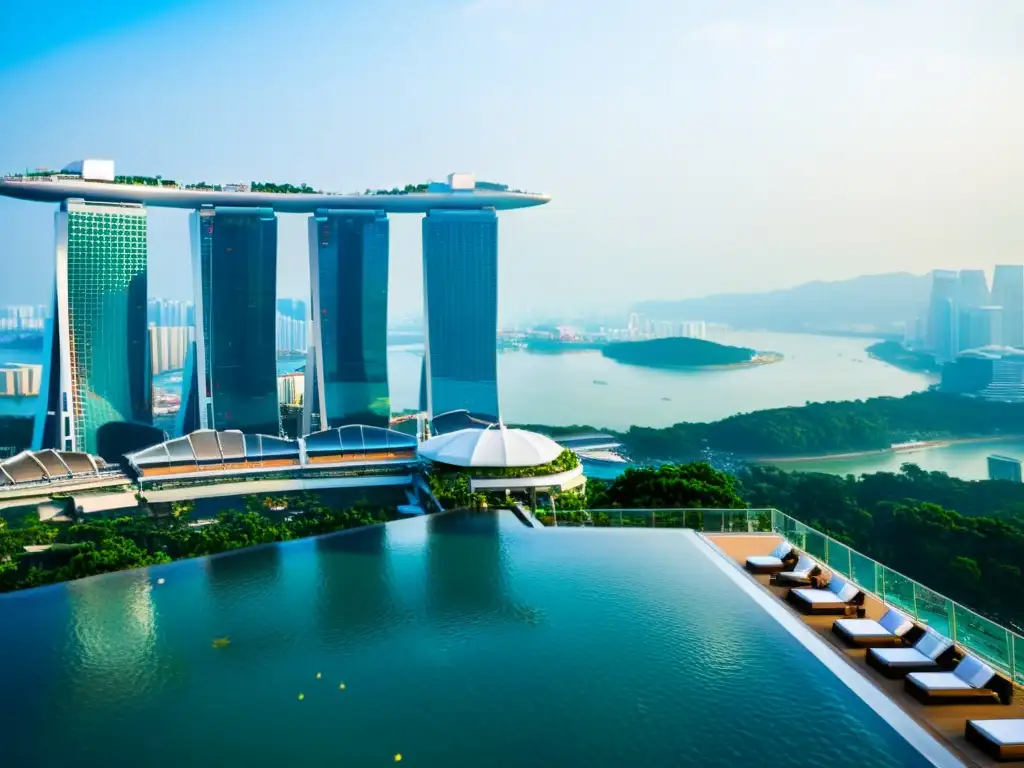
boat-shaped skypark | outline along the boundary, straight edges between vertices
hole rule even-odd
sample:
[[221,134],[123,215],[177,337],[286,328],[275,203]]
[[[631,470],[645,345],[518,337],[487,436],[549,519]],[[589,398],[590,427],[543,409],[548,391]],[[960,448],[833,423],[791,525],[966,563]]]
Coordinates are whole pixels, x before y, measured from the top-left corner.
[[498,212],[546,204],[550,197],[475,179],[471,174],[451,173],[445,181],[338,195],[300,184],[257,182],[232,184],[182,183],[161,177],[116,175],[112,160],[80,160],[55,171],[43,169],[0,178],[0,196],[56,204],[54,321],[46,336],[49,378],[44,411],[37,419],[33,447],[84,451],[100,455],[124,453],[126,434],[137,432],[128,442],[137,449],[153,444],[147,346],[148,207],[189,209],[196,342],[187,349],[178,434],[188,434],[197,429],[239,430],[247,434],[278,434],[280,429],[275,343],[279,214],[307,214],[312,342],[306,353],[303,432],[356,424],[386,428],[391,422],[386,342],[389,267],[389,214],[421,214],[426,347],[423,390],[428,418],[446,415],[434,428],[458,423],[449,414],[463,414],[470,424],[499,422],[496,364]]
[[507,185],[474,180],[469,174],[451,174],[446,182],[434,182],[384,190],[367,190],[363,193],[333,193],[314,189],[304,184],[299,185],[268,183],[244,184],[184,184],[158,177],[114,176],[112,163],[105,161],[82,161],[68,165],[62,171],[40,170],[0,178],[0,195],[29,201],[59,203],[71,198],[104,203],[131,203],[157,207],[196,209],[204,206],[270,208],[279,213],[313,213],[321,209],[381,210],[387,213],[426,213],[434,209],[463,210],[493,209],[508,210],[538,206],[551,201],[547,195],[511,189]]

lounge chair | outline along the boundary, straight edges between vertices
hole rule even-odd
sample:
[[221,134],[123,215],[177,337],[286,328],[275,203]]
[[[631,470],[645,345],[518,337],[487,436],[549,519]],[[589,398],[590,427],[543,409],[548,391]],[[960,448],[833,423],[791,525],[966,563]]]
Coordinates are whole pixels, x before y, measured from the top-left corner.
[[861,590],[838,574],[834,574],[825,589],[798,588],[791,590],[787,596],[788,600],[803,613],[810,614],[816,614],[845,613],[849,606],[863,605],[864,595]]
[[966,739],[996,761],[1004,762],[1024,760],[1024,719],[986,719],[982,720],[967,720],[965,735]]
[[877,647],[899,647],[916,640],[922,630],[917,629],[912,620],[896,609],[890,608],[880,620],[862,619],[839,619],[834,622],[832,628],[833,633],[842,639],[847,645],[864,648]]
[[749,572],[767,574],[782,572],[788,565],[793,566],[797,560],[796,554],[791,544],[783,540],[768,556],[751,556],[746,559],[745,566]]
[[775,574],[774,583],[779,586],[795,586],[810,585],[812,577],[820,573],[820,567],[807,554],[800,554],[799,558],[791,571],[783,571]]
[[951,665],[955,651],[952,641],[932,631],[925,631],[915,644],[908,648],[869,648],[866,658],[867,663],[890,679],[898,679],[912,672],[924,672],[941,671]]
[[1013,688],[1009,681],[999,677],[991,667],[975,657],[967,655],[961,660],[954,670],[942,672],[916,672],[908,674],[905,680],[905,690],[924,704],[968,703],[993,703],[997,701],[1007,704],[1011,703],[1013,695]]

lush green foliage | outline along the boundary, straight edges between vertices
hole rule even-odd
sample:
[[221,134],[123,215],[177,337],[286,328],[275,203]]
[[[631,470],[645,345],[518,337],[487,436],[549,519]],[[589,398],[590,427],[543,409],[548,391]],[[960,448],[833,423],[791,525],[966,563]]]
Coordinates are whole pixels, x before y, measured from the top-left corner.
[[[361,504],[343,510],[325,506],[314,494],[290,494],[266,498],[246,497],[244,511],[232,510],[221,512],[213,524],[190,525],[191,501],[171,504],[171,514],[160,517],[124,517],[110,520],[98,519],[75,524],[32,523],[22,526],[0,527],[0,592],[103,573],[163,563],[182,558],[213,554],[251,546],[328,533],[389,520],[395,516],[389,511]],[[52,544],[51,549],[38,553],[25,553],[24,546],[34,544]]]
[[753,349],[724,345],[701,339],[680,337],[628,342],[616,342],[605,345],[601,350],[604,356],[620,362],[644,366],[673,368],[684,367],[727,365],[749,362],[757,352]]
[[752,507],[773,506],[851,546],[861,552],[982,613],[1024,625],[1024,580],[1020,571],[1024,561],[1024,484],[995,481],[963,481],[938,472],[925,472],[908,463],[899,474],[879,473],[856,478],[813,473],[786,473],[773,468],[756,467],[741,475],[741,492]]
[[593,507],[630,508],[671,508],[742,509],[747,506],[736,490],[736,481],[732,476],[716,470],[706,463],[668,464],[646,469],[631,468],[605,486],[589,483],[588,495]]
[[424,183],[415,185],[409,183],[402,188],[395,187],[389,190],[381,189],[373,190],[367,189],[364,194],[367,195],[397,195],[421,193],[425,193],[429,185]]
[[429,486],[434,496],[445,509],[457,509],[475,506],[481,499],[479,495],[470,493],[469,476],[461,473],[453,472],[430,472],[427,477]]
[[1024,433],[1024,404],[992,402],[929,391],[898,398],[882,397],[861,401],[810,403],[803,406],[758,411],[734,416],[712,423],[681,423],[662,429],[633,426],[624,434],[582,426],[551,428],[535,425],[524,428],[555,435],[600,431],[615,435],[636,459],[690,460],[698,457],[704,448],[756,457],[810,455],[883,449],[901,441]]
[[575,452],[565,448],[551,463],[530,467],[513,467],[501,468],[475,467],[467,468],[435,462],[431,466],[431,474],[461,474],[477,478],[525,478],[559,474],[576,468],[579,464],[579,459]]
[[250,192],[262,192],[280,194],[313,194],[318,191],[304,183],[297,186],[287,183],[283,184],[279,184],[271,182],[259,182],[253,181],[250,185]]

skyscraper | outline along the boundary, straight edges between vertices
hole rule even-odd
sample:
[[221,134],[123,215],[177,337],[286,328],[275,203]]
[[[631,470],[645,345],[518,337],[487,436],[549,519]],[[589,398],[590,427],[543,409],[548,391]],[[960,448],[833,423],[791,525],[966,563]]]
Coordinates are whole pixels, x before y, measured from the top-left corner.
[[958,318],[956,307],[956,301],[959,284],[958,272],[945,270],[933,270],[932,275],[932,286],[929,304],[926,343],[927,348],[941,361],[951,360],[956,354],[959,339]]
[[1002,344],[1009,347],[1024,348],[1024,265],[996,265],[993,279],[992,304],[1002,307]]
[[1002,345],[1002,308],[993,306],[984,306],[971,308],[961,314],[960,328],[961,350],[976,349],[992,345]]
[[[991,339],[992,335],[985,325],[985,321],[991,319],[992,313],[984,313],[985,319],[979,315],[978,310],[990,304],[990,294],[984,270],[961,270],[959,274],[956,298],[957,335],[958,335],[955,353],[969,349],[994,343],[990,341],[976,343],[983,338]],[[996,335],[1001,337],[1001,329]]]
[[277,435],[279,431],[276,362],[276,292],[277,220],[272,210],[263,208],[236,208],[216,207],[197,210],[191,214],[191,226],[196,318],[196,371],[198,415],[201,428],[237,429],[247,433]]
[[309,218],[310,269],[313,323],[312,364],[319,403],[304,403],[307,409],[319,410],[325,428],[357,423],[385,427],[390,424],[390,405],[387,373],[387,329],[389,225],[386,215],[381,211],[324,210]]
[[961,309],[990,305],[990,293],[984,270],[978,270],[961,270],[959,274],[956,300]]
[[455,411],[466,411],[470,417],[485,423],[497,421],[499,417],[496,340],[497,328],[497,217],[493,210],[462,211],[434,209],[424,217],[422,226],[423,246],[424,306],[426,317],[426,382],[428,413],[433,423],[438,416]]
[[101,434],[107,425],[119,423],[151,424],[150,378],[147,357],[147,219],[144,207],[138,204],[100,203],[66,200],[55,215],[56,249],[55,309],[53,322],[48,323],[44,350],[50,354],[44,418],[37,419],[35,445],[103,455]]

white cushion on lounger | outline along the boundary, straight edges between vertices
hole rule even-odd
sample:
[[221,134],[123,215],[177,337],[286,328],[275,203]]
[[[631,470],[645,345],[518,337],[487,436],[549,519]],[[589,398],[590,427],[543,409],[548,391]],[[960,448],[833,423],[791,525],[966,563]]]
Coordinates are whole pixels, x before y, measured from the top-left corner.
[[830,590],[822,589],[799,588],[794,590],[802,598],[813,605],[825,603],[831,604],[837,602],[837,597],[835,593]]
[[899,611],[895,609],[889,609],[885,615],[877,622],[889,633],[901,637],[913,628],[913,622],[907,617]]
[[886,637],[893,634],[877,621],[869,619],[839,619],[834,623],[843,629],[849,635],[855,637]]
[[995,674],[994,670],[977,658],[972,656],[965,656],[960,662],[952,673],[971,686],[977,688],[981,688],[991,681]]
[[783,562],[780,558],[770,555],[766,556],[752,556],[747,558],[747,564],[760,567],[782,566]]
[[976,687],[961,679],[954,672],[915,672],[908,675],[908,679],[914,680],[919,686],[928,690],[969,690]]
[[771,557],[773,557],[780,560],[786,557],[793,549],[792,545],[788,541],[783,541],[771,552]]
[[931,631],[927,631],[915,644],[913,647],[932,660],[936,660],[945,650],[952,646],[952,641]]
[[875,648],[868,651],[889,665],[894,667],[924,664],[935,661],[928,656],[922,653],[915,648],[901,648],[879,649]]
[[790,572],[795,575],[799,574],[805,576],[813,570],[814,570],[814,561],[806,555],[801,555],[796,564]]
[[835,595],[840,602],[847,603],[854,599],[860,590],[854,585],[847,582]]
[[1024,745],[1024,719],[986,719],[984,720],[973,720],[969,721],[976,729],[987,737],[993,742],[1002,746]]

